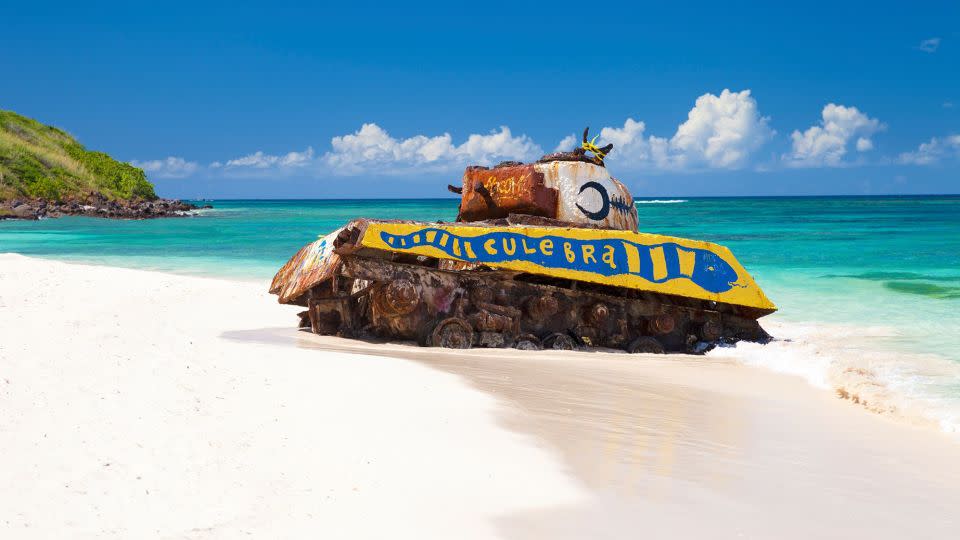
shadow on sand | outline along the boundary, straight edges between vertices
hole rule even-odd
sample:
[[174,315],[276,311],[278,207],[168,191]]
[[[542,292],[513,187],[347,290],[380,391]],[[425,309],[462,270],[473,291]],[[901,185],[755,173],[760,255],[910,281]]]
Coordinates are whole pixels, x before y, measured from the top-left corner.
[[[536,444],[560,455],[569,473],[600,500],[607,501],[578,508],[555,508],[503,517],[499,523],[507,537],[594,538],[607,535],[597,529],[598,523],[610,523],[609,533],[624,533],[623,524],[637,522],[637,501],[668,498],[678,485],[706,483],[719,490],[741,472],[735,464],[742,463],[741,449],[745,418],[739,400],[707,389],[688,386],[685,376],[672,382],[670,371],[722,371],[730,368],[730,362],[683,355],[657,356],[618,353],[550,351],[529,352],[510,349],[453,350],[422,348],[415,345],[342,339],[283,328],[227,332],[222,336],[231,340],[287,345],[302,348],[402,358],[455,375],[503,404],[498,420],[505,428],[534,438]],[[589,531],[578,525],[589,524]]]

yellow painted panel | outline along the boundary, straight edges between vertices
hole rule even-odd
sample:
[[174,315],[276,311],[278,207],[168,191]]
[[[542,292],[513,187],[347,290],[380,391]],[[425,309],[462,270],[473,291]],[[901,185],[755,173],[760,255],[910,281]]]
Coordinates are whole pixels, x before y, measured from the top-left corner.
[[652,274],[655,281],[659,281],[664,279],[667,277],[668,273],[663,247],[661,246],[650,248],[650,255],[652,260],[653,266]]
[[[628,269],[630,273],[640,273],[640,263],[639,252],[637,248],[630,244],[625,244],[624,247],[627,258]],[[388,238],[392,245],[393,238]]]
[[[482,264],[491,267],[709,300],[773,311],[777,308],[766,296],[727,248],[707,242],[627,231],[556,227],[525,227],[521,226],[485,227],[462,224],[426,224],[378,222],[369,222],[360,244],[365,247]],[[461,241],[465,247],[469,241],[470,248],[461,250]]]
[[684,276],[688,277],[692,276],[693,271],[696,260],[696,256],[695,252],[684,250],[686,249],[679,249],[678,252],[680,272]]

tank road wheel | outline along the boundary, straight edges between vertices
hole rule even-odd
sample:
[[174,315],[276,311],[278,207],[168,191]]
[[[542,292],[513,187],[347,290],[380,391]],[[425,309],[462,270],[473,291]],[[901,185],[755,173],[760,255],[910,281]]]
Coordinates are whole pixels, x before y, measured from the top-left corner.
[[473,331],[469,324],[461,319],[454,317],[439,322],[432,332],[429,343],[431,346],[455,349],[468,349],[472,347]]
[[572,337],[566,334],[560,333],[553,333],[544,338],[543,343],[543,347],[546,349],[563,350],[576,350],[576,343]]
[[640,353],[664,354],[665,350],[662,344],[655,338],[648,336],[643,336],[635,339],[629,344],[626,350],[631,354]]
[[609,308],[601,302],[596,303],[587,310],[586,318],[589,323],[594,326],[601,326],[606,321],[609,316],[610,312]]
[[672,315],[666,314],[661,314],[649,320],[649,326],[651,331],[656,334],[669,334],[676,328],[676,320]]
[[708,342],[714,342],[720,339],[723,333],[723,327],[719,321],[709,320],[704,322],[701,328],[700,335],[701,339]]
[[559,304],[556,298],[544,295],[546,296],[534,296],[529,298],[526,302],[526,310],[529,316],[535,320],[545,320],[557,313],[559,309]]
[[409,314],[416,308],[419,302],[419,293],[415,285],[407,279],[399,279],[389,283],[377,290],[374,300],[380,310],[386,315],[390,317],[396,317]]
[[518,337],[513,347],[520,350],[542,350],[543,346],[540,339],[533,335],[529,334],[525,334]]

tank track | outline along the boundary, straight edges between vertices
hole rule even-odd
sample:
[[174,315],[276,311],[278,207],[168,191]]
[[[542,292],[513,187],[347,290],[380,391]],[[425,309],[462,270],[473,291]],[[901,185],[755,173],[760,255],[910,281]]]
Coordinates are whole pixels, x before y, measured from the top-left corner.
[[443,268],[448,261],[361,249],[343,257],[342,267],[332,279],[312,288],[304,299],[308,309],[301,313],[301,327],[309,327],[314,333],[347,337],[413,340],[421,345],[463,349],[473,347],[514,347],[522,349],[573,349],[591,347],[622,349],[632,353],[703,353],[719,344],[744,340],[762,342],[771,339],[755,319],[761,314],[747,308],[684,298],[499,270]]

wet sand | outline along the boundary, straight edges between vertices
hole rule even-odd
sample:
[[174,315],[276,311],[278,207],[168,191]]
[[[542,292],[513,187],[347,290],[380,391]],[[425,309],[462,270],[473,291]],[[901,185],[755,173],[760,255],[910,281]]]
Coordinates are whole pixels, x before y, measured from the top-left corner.
[[960,497],[960,445],[940,432],[879,416],[793,377],[742,365],[732,358],[506,350],[451,351],[317,336],[294,329],[298,307],[280,306],[256,284],[68,264],[0,254],[0,457],[0,537],[327,538],[954,538]]
[[227,335],[228,339],[261,341],[300,348],[382,355],[408,359],[457,376],[502,402],[498,420],[505,428],[535,437],[544,448],[561,452],[566,470],[590,493],[582,503],[502,516],[497,523],[507,538],[621,538],[643,533],[660,537],[759,538],[900,538],[911,537],[952,538],[960,521],[955,510],[960,502],[960,445],[938,431],[884,418],[809,385],[801,379],[741,365],[721,352],[710,357],[637,355],[617,353],[492,350],[451,351],[421,348],[405,344],[360,342],[278,327]]

